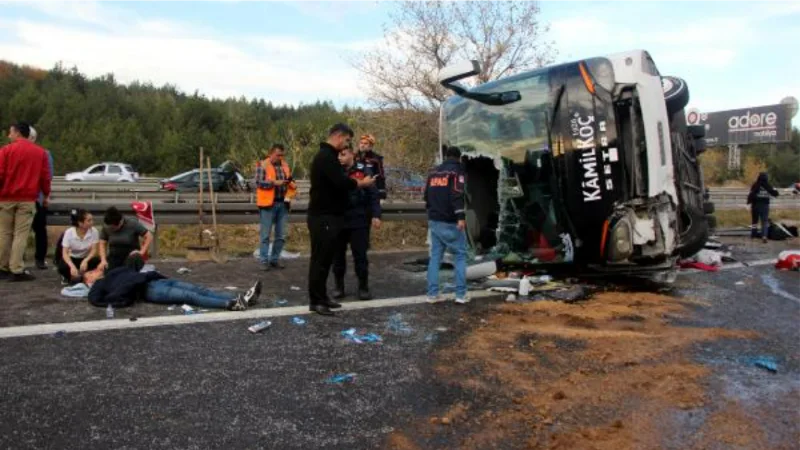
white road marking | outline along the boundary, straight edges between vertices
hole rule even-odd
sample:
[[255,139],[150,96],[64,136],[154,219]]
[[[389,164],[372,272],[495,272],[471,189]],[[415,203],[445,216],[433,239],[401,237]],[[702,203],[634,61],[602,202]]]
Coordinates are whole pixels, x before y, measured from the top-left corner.
[[[149,317],[141,317],[134,321],[127,319],[118,319],[63,323],[54,323],[0,328],[0,339],[7,338],[43,335],[51,335],[61,331],[68,334],[82,332],[101,331],[205,323],[290,316],[311,314],[307,305],[277,308],[261,308],[238,312],[227,311],[201,314]],[[368,301],[356,301],[343,303],[342,312],[390,307],[403,306],[426,303],[427,296],[415,296]],[[497,297],[497,293],[482,291],[471,291],[470,298],[474,300],[480,298]]]

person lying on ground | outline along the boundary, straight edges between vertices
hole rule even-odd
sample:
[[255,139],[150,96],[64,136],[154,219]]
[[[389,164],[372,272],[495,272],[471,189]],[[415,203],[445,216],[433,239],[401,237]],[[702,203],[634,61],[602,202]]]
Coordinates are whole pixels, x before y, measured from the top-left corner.
[[111,270],[125,265],[129,258],[146,260],[150,246],[153,240],[152,234],[140,223],[135,218],[124,217],[116,207],[111,207],[105,212],[104,221],[105,225],[100,233],[98,249],[101,261],[100,266],[104,269]]
[[89,301],[93,306],[105,307],[109,305],[116,307],[127,307],[140,300],[148,302],[163,304],[185,304],[205,308],[215,308],[236,311],[243,311],[255,304],[260,295],[262,286],[260,281],[256,281],[244,294],[216,291],[188,282],[170,279],[155,271],[145,272],[139,272],[136,268],[126,265],[110,270],[92,284],[88,296]]
[[58,272],[66,284],[75,284],[81,282],[84,274],[98,267],[100,260],[98,253],[99,232],[93,225],[93,216],[86,209],[72,210],[70,218],[72,226],[65,231],[60,241],[61,258],[57,259]]

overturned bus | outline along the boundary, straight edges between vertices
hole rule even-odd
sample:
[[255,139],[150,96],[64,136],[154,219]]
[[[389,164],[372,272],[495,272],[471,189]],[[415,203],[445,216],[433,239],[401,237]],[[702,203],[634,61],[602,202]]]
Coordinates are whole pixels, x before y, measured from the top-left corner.
[[466,173],[467,234],[472,250],[479,259],[491,257],[511,266],[570,263],[604,271],[669,273],[678,257],[692,255],[702,248],[708,236],[708,217],[714,206],[705,200],[703,178],[697,157],[704,150],[703,127],[687,126],[683,110],[690,100],[687,84],[679,78],[661,76],[647,51],[632,51],[542,68],[467,89],[457,82],[480,72],[477,61],[445,68],[440,75],[440,83],[457,94],[443,103],[440,115],[440,149],[455,145],[461,149]]

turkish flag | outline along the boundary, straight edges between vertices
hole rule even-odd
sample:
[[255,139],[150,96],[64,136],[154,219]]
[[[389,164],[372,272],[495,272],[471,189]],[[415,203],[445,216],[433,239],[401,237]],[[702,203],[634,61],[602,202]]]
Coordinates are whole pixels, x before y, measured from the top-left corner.
[[153,210],[152,206],[152,202],[148,201],[135,201],[130,204],[132,208],[136,213],[137,218],[142,225],[151,232],[155,232],[155,223]]

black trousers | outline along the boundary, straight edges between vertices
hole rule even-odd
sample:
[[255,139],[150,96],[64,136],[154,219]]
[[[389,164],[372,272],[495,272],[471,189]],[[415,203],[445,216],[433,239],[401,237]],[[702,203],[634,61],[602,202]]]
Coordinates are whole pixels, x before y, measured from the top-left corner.
[[46,257],[48,248],[47,221],[47,215],[48,209],[36,202],[36,209],[32,225],[32,230],[35,236],[35,260],[38,262],[44,262]]
[[343,279],[346,273],[346,252],[349,243],[352,253],[356,274],[361,285],[365,287],[368,283],[368,263],[367,252],[369,244],[369,226],[360,228],[346,228],[340,233],[339,244],[334,261],[333,268],[334,277],[339,280]]
[[[70,272],[70,268],[66,261],[62,260],[59,260],[58,267],[58,273],[65,279],[72,282],[80,282],[80,279],[73,279]],[[91,271],[97,268],[100,263],[100,259],[98,257],[94,257],[87,263],[87,271]],[[80,269],[80,266],[85,258],[70,258],[76,268]]]
[[344,227],[344,216],[320,215],[308,215],[307,220],[311,243],[311,255],[309,267],[308,282],[309,299],[310,305],[324,304],[328,302],[327,287],[327,279],[338,248],[340,235]]

